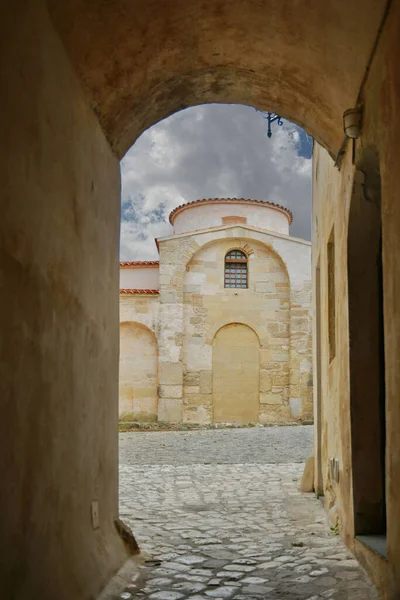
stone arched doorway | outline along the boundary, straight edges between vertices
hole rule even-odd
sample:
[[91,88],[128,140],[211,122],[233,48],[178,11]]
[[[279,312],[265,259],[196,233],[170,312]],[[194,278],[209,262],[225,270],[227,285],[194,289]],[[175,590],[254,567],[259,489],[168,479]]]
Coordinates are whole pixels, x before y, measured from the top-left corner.
[[121,419],[140,421],[157,421],[158,400],[157,395],[157,358],[158,354],[157,341],[153,332],[145,326],[135,322],[123,322],[120,327],[120,366],[119,389],[119,414]]
[[255,332],[248,326],[238,323],[231,323],[221,328],[216,334],[213,341],[213,422],[246,423],[259,421],[259,341]]

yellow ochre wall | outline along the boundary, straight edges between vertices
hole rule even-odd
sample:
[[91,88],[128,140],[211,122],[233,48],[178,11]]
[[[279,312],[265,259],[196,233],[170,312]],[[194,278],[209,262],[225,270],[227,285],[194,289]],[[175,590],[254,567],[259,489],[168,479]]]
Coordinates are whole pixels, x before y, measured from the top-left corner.
[[157,366],[158,358],[157,341],[154,334],[144,325],[133,322],[122,322],[120,328],[120,364],[119,385],[120,419],[128,418],[137,421],[157,421],[158,400],[157,393]]
[[[310,243],[284,235],[234,225],[160,239],[160,295],[138,294],[120,295],[120,322],[141,323],[154,333],[158,343],[158,421],[209,423],[216,421],[244,423],[255,422],[280,424],[312,420],[311,333],[311,318]],[[144,392],[155,377],[156,364],[145,366],[141,350],[144,342],[129,341],[121,325],[121,357],[120,418],[145,421],[145,411],[154,419],[157,399]],[[226,252],[235,248],[243,250],[248,260],[248,289],[224,288],[224,268]],[[144,399],[139,411],[133,407],[132,394],[135,386]],[[236,360],[247,335],[257,340],[257,352],[253,343]],[[226,407],[235,405],[239,399],[242,405],[229,412]],[[235,387],[235,399],[229,396]],[[243,390],[238,393],[239,379]]]
[[213,342],[213,422],[231,422],[244,424],[258,421],[259,405],[259,356],[260,352],[258,337],[250,327],[237,323],[232,323],[221,328],[217,333]]

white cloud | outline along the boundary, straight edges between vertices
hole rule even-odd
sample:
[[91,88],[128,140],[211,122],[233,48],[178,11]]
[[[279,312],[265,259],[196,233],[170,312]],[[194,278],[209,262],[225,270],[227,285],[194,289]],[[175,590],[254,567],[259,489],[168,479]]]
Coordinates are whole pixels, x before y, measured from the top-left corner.
[[155,259],[158,253],[153,239],[168,234],[172,231],[167,219],[171,210],[180,204],[204,197],[247,197],[276,201],[293,210],[295,221],[291,231],[292,235],[309,238],[311,218],[311,160],[305,157],[302,148],[304,133],[291,123],[284,122],[283,128],[272,124],[273,134],[271,140],[266,137],[267,124],[260,113],[249,107],[234,105],[205,105],[188,109],[175,114],[144,132],[121,162],[122,190],[121,259]]

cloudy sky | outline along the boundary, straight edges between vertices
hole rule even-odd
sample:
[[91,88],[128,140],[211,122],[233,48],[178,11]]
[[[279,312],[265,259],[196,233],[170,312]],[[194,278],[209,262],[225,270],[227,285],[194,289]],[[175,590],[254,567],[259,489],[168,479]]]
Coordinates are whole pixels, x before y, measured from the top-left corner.
[[302,129],[285,120],[282,127],[272,124],[272,139],[266,137],[267,123],[261,113],[248,106],[211,104],[193,107],[177,113],[148,129],[136,142],[121,161],[122,190],[121,239],[120,260],[156,259],[159,255],[153,238],[171,234],[168,214],[179,204],[206,197],[242,197],[272,201],[290,208],[295,216],[290,232],[293,236],[309,239],[311,234],[311,155],[312,141]]

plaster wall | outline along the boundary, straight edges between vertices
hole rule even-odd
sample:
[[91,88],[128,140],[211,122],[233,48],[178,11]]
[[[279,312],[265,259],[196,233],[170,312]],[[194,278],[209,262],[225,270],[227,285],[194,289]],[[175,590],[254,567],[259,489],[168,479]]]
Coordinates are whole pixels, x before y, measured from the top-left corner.
[[157,420],[158,408],[158,392],[157,388],[158,354],[157,341],[150,329],[136,322],[122,322],[120,328],[120,359],[119,382],[119,411],[120,419],[125,419],[148,422]]
[[236,103],[255,107],[265,111],[272,110],[302,126],[334,155],[338,152],[343,138],[342,113],[354,104],[387,1],[383,0],[333,0],[300,2],[283,5],[266,0],[214,0],[212,4],[203,0],[167,0],[163,4],[141,1],[111,0],[102,3],[79,0],[64,2],[49,0],[53,18],[68,48],[70,55],[90,94],[107,135],[121,157],[141,132],[165,117],[188,106],[212,102]]
[[[400,406],[398,400],[398,391],[400,387],[400,373],[398,367],[400,352],[400,306],[398,300],[400,292],[400,273],[399,269],[400,241],[398,233],[400,225],[400,207],[398,192],[400,188],[399,151],[400,122],[398,116],[400,108],[400,75],[397,60],[400,50],[398,27],[400,20],[400,5],[394,2],[372,64],[362,98],[364,108],[362,135],[353,146],[351,142],[347,144],[340,170],[335,169],[326,152],[320,148],[315,148],[314,165],[313,270],[320,257],[322,315],[321,332],[321,397],[315,397],[316,413],[320,404],[322,408],[321,429],[321,455],[323,484],[327,509],[334,502],[338,508],[341,535],[379,586],[383,599],[396,600],[400,594],[400,460],[398,433],[400,426]],[[369,170],[363,164],[363,156],[371,148],[378,153],[381,178],[381,206],[383,251],[383,301],[385,349],[386,413],[386,498],[387,520],[387,561],[355,539],[353,496],[353,456],[351,431],[352,415],[350,395],[349,313],[348,308],[347,259],[349,214],[354,190],[357,185],[356,170],[367,175]],[[336,357],[329,364],[327,344],[327,295],[326,246],[333,225],[335,229],[336,265]],[[339,483],[330,482],[326,463],[330,456],[338,456],[340,463]],[[370,442],[369,438],[364,438],[364,449]]]
[[137,294],[120,295],[120,323],[125,322],[136,322],[142,324],[155,334],[156,338],[158,336],[159,326],[159,295],[153,295]]
[[[1,306],[0,317],[1,477],[0,597],[15,600],[85,600],[95,598],[126,557],[125,551],[113,523],[118,514],[117,441],[118,348],[118,292],[119,166],[86,99],[41,1],[8,4],[0,21],[0,50],[2,138],[1,176],[0,265]],[[91,515],[92,501],[98,502],[99,523],[93,525]]]
[[213,203],[189,206],[177,214],[174,220],[174,232],[177,234],[224,225],[223,219],[227,217],[241,217],[245,224],[283,234],[289,235],[289,225],[288,216],[283,212],[276,208],[247,203]]
[[120,363],[119,386],[119,420],[150,421],[158,420],[158,346],[157,337],[160,327],[158,319],[159,311],[159,298],[155,295],[120,295]]
[[158,289],[159,285],[159,271],[158,267],[124,267],[120,269],[120,289]]

